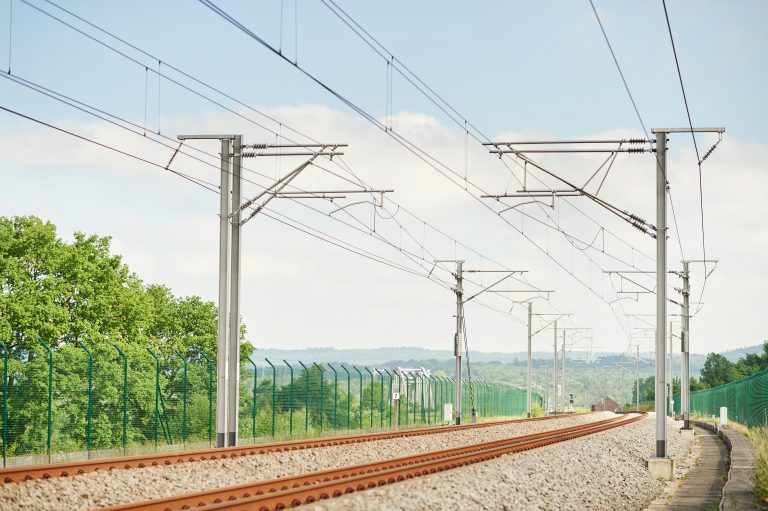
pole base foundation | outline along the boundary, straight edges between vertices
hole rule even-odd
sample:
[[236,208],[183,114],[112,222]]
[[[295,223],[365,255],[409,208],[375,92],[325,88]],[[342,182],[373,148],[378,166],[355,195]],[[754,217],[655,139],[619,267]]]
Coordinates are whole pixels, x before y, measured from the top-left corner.
[[680,428],[680,433],[683,438],[692,438],[695,436],[694,429],[692,428]]
[[674,458],[666,458],[650,457],[647,461],[647,467],[652,476],[657,479],[668,481],[674,480]]

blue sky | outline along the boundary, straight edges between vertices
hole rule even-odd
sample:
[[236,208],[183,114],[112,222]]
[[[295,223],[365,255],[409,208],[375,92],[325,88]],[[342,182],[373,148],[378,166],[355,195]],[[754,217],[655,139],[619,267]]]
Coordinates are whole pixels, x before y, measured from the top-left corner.
[[[470,6],[463,2],[367,2],[340,4],[399,58],[422,76],[467,117],[490,133],[521,127],[566,136],[596,132],[608,126],[638,126],[588,2],[490,2]],[[327,103],[336,106],[328,94],[197,2],[80,2],[63,4],[157,56],[259,104]],[[700,125],[724,124],[732,135],[748,141],[765,141],[767,104],[759,99],[768,74],[768,35],[764,29],[768,11],[765,2],[672,2],[669,10],[694,121]],[[281,1],[262,2],[224,2],[221,6],[286,54],[374,113],[384,113],[387,65],[348,30],[318,1],[298,1],[298,55],[295,49],[294,2],[284,1],[282,45],[279,30]],[[143,116],[143,74],[138,66],[125,63],[83,38],[15,0],[12,69],[23,76],[53,78],[68,90],[86,91],[106,106]],[[645,121],[650,125],[683,125],[686,119],[660,1],[631,4],[596,2],[604,24]],[[394,105],[397,110],[425,111],[429,106],[400,79],[394,83]],[[188,112],[190,103],[172,100],[173,87],[168,85],[162,107],[163,114]],[[5,35],[8,30],[8,4],[5,0],[0,20]],[[0,40],[0,55],[7,61],[8,38]]]
[[[372,186],[395,187],[394,201],[507,267],[527,267],[532,282],[556,292],[556,310],[577,312],[575,323],[595,327],[595,344],[607,349],[626,349],[624,333],[608,308],[517,233],[395,144],[298,71],[197,2],[67,2],[60,5],[161,59],[163,65],[68,17],[43,0],[27,1],[114,45],[139,63],[128,61],[18,0],[0,0],[0,68],[129,120],[172,137],[182,131],[242,131],[251,142],[273,141],[275,136],[150,73],[145,67],[176,77],[168,63],[319,139],[352,143],[347,154],[356,173]],[[338,2],[342,8],[478,128],[491,137],[547,138],[639,134],[641,128],[588,2]],[[694,125],[727,127],[726,139],[703,168],[709,256],[724,258],[708,287],[699,328],[700,352],[758,343],[765,337],[758,319],[766,304],[760,289],[767,275],[758,261],[768,245],[762,195],[768,109],[764,91],[768,82],[768,4],[759,1],[713,2],[669,0],[668,8]],[[10,192],[0,207],[0,215],[37,214],[59,224],[64,237],[77,230],[113,235],[116,249],[145,280],[168,283],[177,292],[215,298],[215,200],[203,191],[153,169],[1,113],[0,130],[4,151],[0,180]],[[250,224],[244,314],[259,346],[375,346],[392,343],[444,348],[451,332],[450,293],[329,247],[279,225]],[[318,0],[216,3],[259,36],[378,119],[386,115],[387,65]],[[684,127],[687,122],[661,2],[594,2],[647,127]],[[479,146],[464,155],[462,131],[397,74],[391,91],[395,126],[458,169],[466,157],[472,178],[496,190],[511,183]],[[169,152],[132,140],[85,114],[40,96],[6,79],[0,81],[0,104],[156,160],[166,162]],[[700,257],[698,181],[690,137],[671,138],[671,181],[681,226],[680,242],[688,257]],[[605,194],[622,206],[652,218],[652,161],[626,159],[620,166],[621,178],[609,181]],[[523,349],[520,310],[512,323],[493,312],[476,310],[471,322],[478,349]],[[641,250],[653,255],[652,243],[590,204],[579,207]],[[403,220],[407,232],[422,230],[422,244],[488,265],[411,220]],[[553,257],[597,287],[599,268],[553,245]],[[551,212],[583,240],[595,236],[594,226],[565,204]],[[589,175],[593,159],[546,159],[568,175]],[[293,163],[258,161],[252,165],[275,176]],[[514,219],[533,239],[549,248],[550,236]],[[626,313],[650,312],[651,299],[626,304]],[[216,173],[180,158],[197,175],[216,182]],[[279,211],[306,219],[302,206],[273,205]],[[352,237],[320,217],[312,226]],[[317,187],[327,176],[307,175],[305,187]],[[702,135],[698,149],[703,153],[717,139]],[[403,232],[394,229],[391,240],[402,247]],[[251,116],[237,105],[221,99],[228,107]],[[366,246],[367,237],[345,238]],[[357,221],[367,221],[375,215],[363,212]]]

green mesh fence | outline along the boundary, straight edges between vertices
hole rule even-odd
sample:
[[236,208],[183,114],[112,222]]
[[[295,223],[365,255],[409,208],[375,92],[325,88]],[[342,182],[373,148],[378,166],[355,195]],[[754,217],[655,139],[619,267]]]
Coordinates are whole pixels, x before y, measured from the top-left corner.
[[[763,371],[745,378],[731,382],[727,384],[699,391],[690,392],[690,414],[699,414],[707,416],[720,416],[720,407],[728,407],[728,418],[750,427],[768,426],[768,371]],[[674,396],[674,409],[676,414],[680,414],[680,394]]]
[[[202,353],[185,354],[152,346],[101,343],[92,346],[85,342],[61,343],[54,349],[41,339],[29,349],[11,352],[0,342],[2,381],[0,385],[0,420],[3,466],[120,455],[157,450],[212,446],[215,435],[215,360]],[[239,427],[241,443],[342,434],[363,430],[383,430],[444,424],[443,406],[454,401],[454,379],[386,368],[245,358],[241,368]],[[473,406],[481,419],[525,414],[525,390],[492,381],[463,381],[463,422],[469,422]],[[542,398],[534,393],[534,401],[542,405]],[[393,393],[399,393],[399,400],[393,400]]]

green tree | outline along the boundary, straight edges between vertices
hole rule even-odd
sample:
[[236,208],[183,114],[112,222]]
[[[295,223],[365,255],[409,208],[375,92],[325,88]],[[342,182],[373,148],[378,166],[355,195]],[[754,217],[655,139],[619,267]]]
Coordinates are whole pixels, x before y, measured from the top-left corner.
[[[655,376],[650,376],[639,380],[640,392],[640,402],[651,401],[655,399]],[[637,398],[637,386],[633,386],[632,395],[632,399],[634,403]]]
[[[183,358],[189,362],[187,385],[187,438],[207,438],[210,376],[206,362],[215,353],[217,314],[216,305],[196,297],[176,298],[166,286],[146,285],[110,249],[110,238],[76,232],[71,243],[59,239],[54,225],[32,216],[7,218],[0,216],[0,337],[10,350],[8,436],[10,453],[38,452],[46,447],[49,357],[37,341],[42,337],[54,350],[53,393],[54,450],[83,449],[87,432],[88,372],[87,354],[77,341],[85,343],[93,353],[92,415],[90,433],[92,448],[118,446],[122,440],[123,376],[121,360],[113,345],[119,346],[129,359],[128,389],[128,442],[153,442],[155,426],[165,440],[180,441],[184,397]],[[156,362],[146,349],[150,344],[160,359],[159,423],[155,419]],[[244,339],[245,327],[241,328],[242,359],[254,349]]]
[[763,353],[759,354],[754,353],[750,353],[739,359],[736,363],[736,367],[740,374],[744,376],[748,376],[768,369],[768,342],[763,342]]
[[713,387],[725,384],[738,379],[742,376],[735,364],[731,362],[722,355],[714,353],[709,353],[701,371],[701,382],[708,387]]
[[692,391],[704,390],[707,386],[698,379],[694,377],[690,377],[690,390]]

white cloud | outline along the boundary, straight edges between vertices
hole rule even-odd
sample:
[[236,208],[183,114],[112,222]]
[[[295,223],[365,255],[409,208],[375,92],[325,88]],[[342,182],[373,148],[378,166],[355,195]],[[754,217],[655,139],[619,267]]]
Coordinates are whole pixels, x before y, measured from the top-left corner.
[[[0,177],[5,193],[0,209],[2,215],[35,214],[56,223],[66,238],[75,230],[113,235],[114,248],[145,281],[168,284],[177,294],[196,294],[215,299],[218,258],[218,197],[159,169],[42,128],[25,127],[21,132],[5,130],[0,137],[0,153],[5,155]],[[452,292],[416,276],[396,271],[317,240],[262,216],[244,226],[242,312],[256,346],[355,346],[412,345],[448,349],[452,341],[454,298]],[[325,141],[349,143],[344,161],[373,188],[395,188],[389,197],[475,249],[511,267],[530,270],[526,277],[541,288],[558,290],[552,298],[561,310],[574,313],[578,325],[595,327],[596,344],[606,349],[623,349],[627,343],[609,309],[507,225],[464,192],[365,121],[321,105],[298,105],[266,109],[270,114]],[[764,337],[759,319],[765,309],[766,274],[762,260],[766,251],[768,206],[761,196],[768,183],[762,169],[768,146],[726,139],[703,167],[708,256],[723,260],[707,284],[706,307],[692,322],[693,351],[710,351],[757,343]],[[698,177],[689,140],[674,137],[669,156],[669,176],[687,258],[699,258]],[[619,158],[600,195],[654,223],[654,160],[648,155]],[[397,249],[378,242],[366,230],[374,224],[370,204],[349,208],[360,223],[341,212],[334,215],[364,230],[357,232],[301,205],[281,200],[272,202],[272,209],[410,267],[415,267]],[[464,175],[464,133],[419,113],[401,113],[392,121],[395,128]],[[399,211],[394,218],[407,230],[377,217],[377,230],[397,246],[421,253],[422,242],[439,258],[466,258],[468,267],[493,266]],[[522,308],[517,307],[517,322],[470,303],[467,321],[472,349],[514,351],[525,348]],[[610,289],[607,278],[556,233],[512,211],[504,216],[596,289]],[[273,142],[245,121],[233,122],[231,116],[210,113],[162,120],[167,133],[242,132],[248,142]],[[172,151],[101,123],[55,123],[157,162],[166,162]],[[520,187],[506,169],[483,149],[471,143],[467,175],[489,192],[512,191]],[[570,202],[648,254],[654,255],[653,241],[580,197]],[[536,158],[575,182],[584,183],[601,158],[562,157]],[[603,243],[597,226],[563,202],[550,213],[581,239]],[[310,167],[295,183],[305,189],[349,188],[349,184]],[[213,182],[218,182],[215,154],[209,167],[180,154],[173,167]],[[292,167],[298,160],[247,160],[247,167],[271,177]],[[605,236],[605,249],[645,266],[653,265],[610,236]],[[643,296],[638,303],[622,302],[627,310],[652,313],[653,300]],[[500,139],[549,138],[544,133],[499,133]],[[631,130],[614,129],[594,137],[637,136]],[[614,269],[619,263],[599,254],[591,254],[604,268]],[[211,153],[218,153],[217,142],[192,144]],[[675,240],[669,246],[670,268],[679,257]],[[509,305],[489,295],[486,301],[508,311]],[[523,210],[543,219],[540,207],[532,204]],[[325,202],[308,201],[306,205],[330,212]],[[550,335],[536,340],[537,347],[548,350]],[[693,283],[696,296],[702,271],[696,267]],[[253,195],[258,187],[247,183],[245,195]],[[494,275],[471,276],[489,284]],[[248,173],[248,178],[264,184],[267,179]],[[516,177],[523,179],[522,169],[513,166]]]

